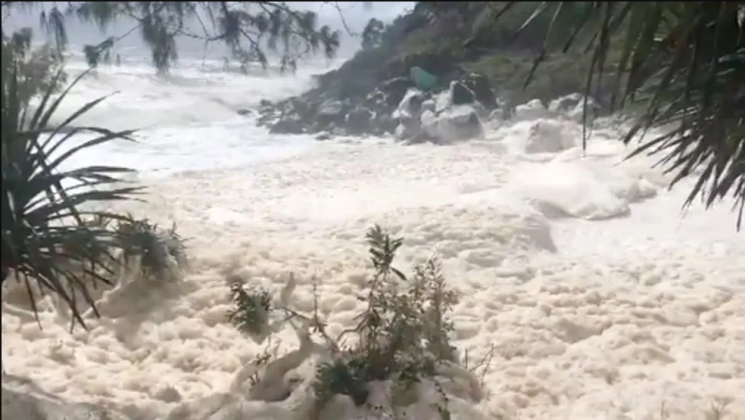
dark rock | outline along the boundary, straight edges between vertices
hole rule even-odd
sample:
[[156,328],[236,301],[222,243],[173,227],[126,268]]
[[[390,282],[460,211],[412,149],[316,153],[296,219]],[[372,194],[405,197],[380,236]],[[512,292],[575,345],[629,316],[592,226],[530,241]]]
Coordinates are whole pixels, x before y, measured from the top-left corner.
[[[306,133],[359,134],[383,135],[393,133],[402,122],[405,127],[398,132],[408,131],[417,124],[415,120],[405,120],[432,110],[435,117],[451,108],[466,105],[472,106],[477,118],[486,118],[496,109],[508,109],[499,105],[493,89],[485,75],[464,70],[471,67],[465,63],[509,63],[514,56],[520,59],[515,71],[523,71],[523,58],[541,50],[544,38],[533,28],[526,29],[525,36],[508,43],[490,31],[473,30],[489,6],[483,2],[466,2],[459,6],[452,2],[418,2],[416,7],[387,25],[376,45],[363,49],[336,69],[314,77],[315,88],[297,97],[272,103],[261,101],[259,124],[271,127],[276,123],[282,126],[273,129],[278,132],[298,132],[298,123]],[[393,115],[409,89],[414,86],[410,71],[416,66],[437,78],[433,87],[428,86],[421,102],[418,97],[410,105],[410,116]],[[504,85],[499,87],[506,97],[516,87],[514,81],[505,79]],[[575,88],[561,85],[555,88],[567,93]],[[494,73],[495,78],[501,79],[506,68]],[[299,118],[299,122],[287,122],[288,115]],[[563,74],[567,79],[573,84],[574,75]],[[449,95],[451,82],[456,82],[452,90],[453,95]],[[562,72],[573,71],[568,68],[560,68]],[[431,103],[430,98],[438,99]]]
[[241,116],[246,116],[251,114],[252,112],[252,110],[243,108],[237,110],[237,114]]
[[[291,98],[284,107],[285,113],[290,112],[296,113],[300,117],[303,122],[314,117],[318,111],[320,105],[315,100],[307,100],[303,98]],[[333,105],[329,103],[326,112],[328,113],[332,113],[336,110]],[[314,99],[318,98],[310,98]]]
[[[402,139],[433,137],[424,130],[420,118],[425,111],[432,111],[436,115],[453,106],[469,104],[485,117],[489,114],[486,110],[495,106],[495,100],[486,78],[477,74],[463,74],[449,59],[431,54],[414,55],[384,63],[386,57],[367,55],[354,63],[350,61],[339,69],[320,76],[316,79],[320,86],[299,96],[275,103],[262,101],[258,113],[258,125],[270,127],[272,133],[296,134],[303,133],[326,133],[330,136],[339,135],[380,135],[393,134]],[[415,65],[424,68],[440,77],[440,86],[428,92],[421,92],[413,88],[414,84],[408,75],[410,67]],[[372,77],[370,67],[383,67],[388,69],[377,75],[380,79],[371,85],[368,81],[351,83],[357,77]],[[451,86],[443,95],[433,96],[445,86]],[[446,77],[458,77],[451,83]],[[401,69],[395,70],[397,65],[403,65]],[[486,102],[479,106],[480,99]]]
[[340,116],[344,110],[344,105],[341,101],[335,100],[327,100],[320,105],[318,109],[318,117],[328,117],[332,118]]
[[372,127],[372,134],[377,135],[382,135],[386,134],[393,133],[398,123],[390,114],[376,114]]
[[463,84],[459,82],[453,82],[450,87],[451,103],[453,105],[457,105],[472,104],[475,100],[475,96],[473,92]]
[[491,111],[497,107],[497,100],[487,77],[478,73],[470,73],[461,79],[461,81],[474,95],[475,99],[488,110]]
[[496,102],[485,78],[475,74],[470,74],[449,83],[449,89],[433,96],[433,92],[422,92],[412,87],[413,83],[406,77],[396,77],[383,81],[364,98],[339,99],[332,95],[315,90],[300,96],[269,105],[259,110],[259,124],[270,127],[270,132],[287,134],[322,133],[316,138],[322,141],[338,135],[380,135],[393,134],[400,140],[410,143],[429,141],[444,142],[477,137],[482,131],[480,119],[488,116],[487,106],[481,104],[471,86],[480,89],[481,95],[490,106],[495,106]]
[[347,108],[346,104],[338,100],[325,100],[318,108],[317,113],[315,118],[314,131],[319,131],[337,127],[343,124],[346,118],[346,114]]
[[288,117],[279,119],[278,121],[271,125],[270,133],[277,134],[301,134],[305,133],[305,128],[303,123],[298,116],[288,116]]
[[264,127],[271,126],[273,122],[277,120],[277,116],[275,114],[271,113],[265,113],[267,114],[260,115],[257,120],[257,125],[261,127]]
[[359,106],[347,115],[345,123],[347,130],[350,134],[361,134],[369,132],[371,128],[375,114],[374,112],[364,107]]
[[393,107],[398,105],[404,97],[409,88],[413,87],[413,82],[407,77],[397,77],[385,81],[380,84],[376,90],[385,96],[385,102],[388,106]]
[[423,131],[426,132],[429,137],[434,138],[438,138],[437,122],[437,118],[434,111],[430,110],[424,110],[420,117],[420,122],[422,126]]
[[434,140],[428,134],[424,132],[421,132],[417,134],[410,138],[406,139],[405,144],[408,145],[422,144],[423,143],[431,142]]

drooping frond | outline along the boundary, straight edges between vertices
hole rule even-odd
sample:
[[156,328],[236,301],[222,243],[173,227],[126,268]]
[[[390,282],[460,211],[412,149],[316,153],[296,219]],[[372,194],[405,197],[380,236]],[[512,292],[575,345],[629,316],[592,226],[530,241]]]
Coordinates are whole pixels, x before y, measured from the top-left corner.
[[[743,32],[744,2],[536,2],[534,11],[518,32],[538,18],[550,18],[545,37],[544,47],[525,83],[531,83],[533,74],[548,54],[565,52],[580,47],[592,56],[592,62],[586,78],[586,98],[594,93],[597,88],[607,83],[610,67],[614,67],[610,102],[612,109],[634,110],[636,118],[634,126],[622,140],[626,143],[641,139],[641,143],[631,155],[648,154],[658,155],[666,171],[674,174],[672,185],[694,173],[698,178],[685,203],[689,205],[698,198],[702,198],[707,207],[727,197],[732,197],[738,210],[737,227],[741,228],[745,194],[745,62],[745,46]],[[520,2],[505,2],[491,17],[498,19]],[[671,125],[675,128],[661,135],[645,136],[652,128]]]
[[[122,18],[135,22],[135,27],[121,35],[108,37],[104,41],[84,46],[84,53],[89,64],[95,66],[111,57],[110,51],[118,40],[137,32],[150,49],[152,62],[159,71],[166,71],[179,59],[175,41],[178,36],[202,40],[205,44],[221,42],[227,46],[242,68],[247,68],[252,62],[264,66],[268,64],[266,49],[278,53],[281,62],[287,67],[294,67],[300,58],[320,52],[331,58],[339,46],[340,33],[327,27],[319,27],[316,13],[296,10],[291,5],[283,2],[67,2],[64,7],[55,5],[48,9],[41,9],[42,24],[61,52],[67,44],[66,21],[73,18],[84,23],[91,23],[104,30],[109,29],[112,22]],[[4,11],[15,9],[32,10],[36,2],[3,2]]]

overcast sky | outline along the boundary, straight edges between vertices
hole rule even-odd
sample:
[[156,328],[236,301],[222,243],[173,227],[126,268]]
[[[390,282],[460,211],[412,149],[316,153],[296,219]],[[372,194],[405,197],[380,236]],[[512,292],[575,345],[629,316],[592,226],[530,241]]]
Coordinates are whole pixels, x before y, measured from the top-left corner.
[[[359,48],[360,40],[353,38],[344,31],[343,19],[351,30],[358,33],[362,30],[370,18],[375,17],[384,21],[390,21],[414,5],[414,2],[372,2],[372,8],[365,8],[362,2],[338,2],[339,8],[325,2],[289,2],[290,6],[297,9],[305,9],[317,12],[319,16],[319,24],[342,30],[342,44],[338,56],[343,57],[349,57]],[[131,29],[133,23],[122,20],[111,26],[106,33],[102,33],[98,28],[90,24],[82,24],[72,17],[66,21],[70,43],[77,46],[99,42],[111,35],[120,35]],[[39,11],[25,13],[14,12],[8,19],[3,22],[4,30],[9,33],[13,28],[30,27],[34,30],[37,39],[43,36],[39,23]],[[189,56],[196,58],[202,58],[203,42],[191,39],[179,39],[178,44],[180,55],[185,58]],[[134,33],[121,42],[118,47],[118,51],[124,56],[135,51],[147,53],[138,33]],[[222,48],[215,47],[211,48],[213,52],[212,56],[223,54]],[[43,2],[51,8],[52,2]]]

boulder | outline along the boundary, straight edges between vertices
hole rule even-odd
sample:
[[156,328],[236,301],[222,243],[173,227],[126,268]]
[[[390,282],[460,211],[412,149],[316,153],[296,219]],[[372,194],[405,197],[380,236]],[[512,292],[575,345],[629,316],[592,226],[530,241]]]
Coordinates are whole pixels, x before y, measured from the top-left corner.
[[483,136],[483,128],[479,114],[486,108],[474,100],[474,95],[462,83],[455,81],[450,83],[450,89],[439,93],[432,98],[417,89],[409,89],[393,114],[398,123],[395,132],[395,137],[399,140],[405,141],[409,144],[430,141],[441,143],[471,139]]
[[[569,94],[551,101],[548,107],[549,111],[563,115],[575,121],[583,121],[584,102],[585,96],[579,93]],[[594,120],[599,114],[602,108],[593,98],[589,97],[587,103],[588,121]]]
[[273,134],[301,134],[305,133],[305,128],[304,124],[302,120],[297,114],[293,114],[285,117],[282,117],[271,125],[269,132]]
[[435,99],[435,110],[434,110],[436,114],[442,112],[448,108],[452,103],[451,97],[452,97],[450,90],[442,92],[435,96],[434,101]]
[[394,107],[399,104],[409,89],[413,87],[413,85],[410,79],[403,77],[396,77],[383,82],[367,97],[370,98],[381,97],[383,100],[380,105],[386,105],[389,107]]
[[362,106],[358,106],[346,116],[346,120],[344,124],[350,134],[357,135],[366,133],[371,131],[374,120],[375,114],[374,112]]
[[343,102],[338,100],[326,100],[319,105],[315,116],[315,127],[316,131],[332,129],[340,125],[345,121],[347,108]]
[[376,113],[372,123],[372,127],[371,134],[376,135],[381,135],[393,133],[398,123],[392,115],[384,113]]
[[421,106],[423,112],[430,110],[429,111],[435,112],[436,108],[436,102],[432,99],[431,98],[424,101]]
[[[325,133],[324,138],[336,135],[384,135],[392,133],[402,140],[417,137],[423,141],[432,137],[426,133],[438,131],[432,128],[432,118],[439,120],[440,114],[458,106],[467,105],[474,111],[479,119],[485,118],[496,105],[496,101],[486,78],[476,73],[470,73],[450,82],[444,91],[431,90],[423,92],[415,87],[410,77],[392,77],[381,82],[365,96],[344,96],[338,90],[325,92],[317,88],[297,97],[274,103],[264,100],[259,103],[257,123],[270,128],[270,132],[280,134]],[[459,121],[462,110],[457,109],[443,116],[445,127],[457,126],[458,138],[463,134],[463,123],[450,121],[456,116]],[[427,130],[422,127],[421,116],[426,111],[432,112],[426,116]],[[446,137],[450,137],[454,129],[446,128]],[[327,84],[334,81],[325,76]]]
[[461,82],[453,81],[455,82],[451,82],[450,89],[450,103],[453,105],[457,105],[472,104],[475,100],[475,94]]
[[553,112],[560,113],[564,113],[568,112],[572,110],[582,103],[584,96],[578,93],[574,93],[552,100],[549,104],[548,109]]
[[436,137],[440,142],[461,141],[481,137],[483,134],[483,128],[476,109],[470,105],[454,105],[436,116]]
[[515,107],[512,119],[517,122],[533,120],[541,118],[545,118],[549,115],[548,111],[539,99],[534,99],[526,103]]
[[400,141],[406,140],[410,135],[407,130],[406,124],[402,122],[396,126],[394,133],[394,138]]
[[576,146],[575,139],[581,135],[581,133],[574,131],[575,125],[560,121],[548,119],[533,122],[527,137],[520,140],[525,143],[522,146],[524,153],[532,154],[537,153],[557,153],[571,148]]
[[437,118],[434,111],[428,109],[423,111],[422,115],[420,117],[420,121],[422,128],[427,135],[432,138],[438,138]]
[[424,95],[422,92],[416,89],[409,89],[406,93],[393,114],[393,117],[400,120],[414,119],[418,119],[423,104],[425,100]]
[[426,134],[423,129],[420,120],[420,116],[424,111],[423,106],[426,100],[426,95],[422,92],[415,88],[408,90],[398,106],[391,116],[399,123],[394,132],[395,138],[399,140],[410,140],[418,137],[421,141],[425,140]]
[[489,82],[487,77],[479,73],[471,72],[461,79],[461,83],[473,93],[476,101],[485,107],[489,111],[494,110],[498,106],[496,97]]

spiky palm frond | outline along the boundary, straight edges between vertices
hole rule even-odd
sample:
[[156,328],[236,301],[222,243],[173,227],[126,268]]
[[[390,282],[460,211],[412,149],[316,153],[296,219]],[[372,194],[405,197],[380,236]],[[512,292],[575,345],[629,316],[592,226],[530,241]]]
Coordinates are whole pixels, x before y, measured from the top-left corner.
[[[77,84],[84,74],[75,79],[56,99],[50,85],[32,111],[20,88],[22,78],[16,60],[3,61],[2,79],[2,282],[14,278],[24,283],[32,302],[32,308],[36,313],[34,282],[42,292],[50,292],[60,297],[70,308],[74,322],[85,325],[77,306],[75,290],[81,293],[88,305],[95,306],[87,288],[91,279],[95,282],[109,283],[109,277],[101,274],[101,266],[106,270],[114,260],[110,250],[115,249],[119,241],[115,233],[95,224],[84,222],[87,217],[118,219],[118,215],[81,207],[96,203],[108,203],[132,198],[138,191],[138,187],[122,186],[119,176],[131,170],[109,166],[89,166],[73,169],[66,167],[70,159],[96,146],[113,141],[130,139],[131,131],[116,132],[94,127],[79,127],[74,125],[75,121],[106,98],[92,101],[76,111],[60,124],[52,127],[50,122],[71,88]],[[94,137],[81,142],[76,139],[82,134]],[[58,81],[59,73],[52,80]]]
[[[630,156],[642,154],[662,155],[660,162],[668,173],[674,173],[671,187],[700,168],[698,178],[685,203],[685,207],[701,196],[707,208],[728,196],[733,198],[738,209],[737,228],[741,229],[745,196],[745,30],[743,23],[745,2],[540,2],[523,26],[550,13],[543,49],[526,81],[526,86],[547,54],[566,51],[579,45],[592,55],[592,64],[588,73],[585,92],[587,97],[607,79],[611,52],[620,53],[612,82],[611,106],[620,109],[629,105],[640,111],[632,128],[622,140],[627,144],[637,139],[642,141]],[[672,131],[650,138],[643,136],[649,129],[672,123],[676,126]],[[495,16],[496,20],[518,2],[508,2]]]

